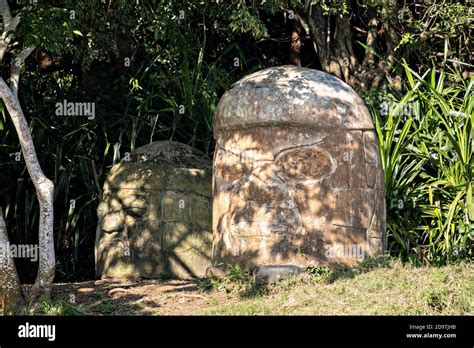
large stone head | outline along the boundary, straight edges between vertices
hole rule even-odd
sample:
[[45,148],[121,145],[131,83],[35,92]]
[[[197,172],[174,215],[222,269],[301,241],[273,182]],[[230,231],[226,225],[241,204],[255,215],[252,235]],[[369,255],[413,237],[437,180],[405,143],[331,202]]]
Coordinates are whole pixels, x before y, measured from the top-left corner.
[[282,66],[257,72],[237,82],[224,94],[219,103],[214,123],[214,135],[217,141],[213,169],[213,221],[215,261],[238,263],[244,266],[290,263],[302,266],[352,264],[365,256],[381,253],[384,245],[385,211],[383,176],[374,128],[371,117],[362,101],[350,87],[335,77],[319,71],[291,66]]

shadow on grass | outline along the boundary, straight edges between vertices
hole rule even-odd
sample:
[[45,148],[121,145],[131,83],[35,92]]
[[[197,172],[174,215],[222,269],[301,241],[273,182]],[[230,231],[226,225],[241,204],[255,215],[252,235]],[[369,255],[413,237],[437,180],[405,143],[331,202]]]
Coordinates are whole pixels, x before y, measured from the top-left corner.
[[331,284],[341,279],[350,279],[362,274],[367,273],[376,269],[388,269],[393,268],[393,263],[395,260],[389,256],[384,255],[365,259],[356,268],[347,268],[331,269],[327,267],[309,267],[305,269],[305,272],[294,275],[288,278],[279,280],[275,283],[267,285],[258,285],[254,282],[249,282],[238,294],[241,299],[247,299],[261,297],[276,292],[286,290],[295,285],[317,281],[321,281],[327,284]]
[[357,267],[353,268],[346,268],[336,269],[332,270],[327,278],[327,283],[330,284],[340,279],[351,279],[361,274],[367,273],[376,269],[384,268],[385,269],[389,269],[393,268],[394,258],[387,255],[383,255],[364,259]]

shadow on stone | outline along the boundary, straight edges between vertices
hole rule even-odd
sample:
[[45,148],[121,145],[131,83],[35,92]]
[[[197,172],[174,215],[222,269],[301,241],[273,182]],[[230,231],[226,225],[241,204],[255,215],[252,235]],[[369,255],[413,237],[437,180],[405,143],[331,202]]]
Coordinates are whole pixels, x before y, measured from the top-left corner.
[[211,227],[211,161],[202,153],[184,144],[167,141],[160,141],[140,147],[130,154],[130,158],[124,160],[112,168],[104,185],[103,197],[98,210],[99,221],[96,240],[96,277],[109,277],[133,279],[150,278],[179,278],[183,279],[203,277],[206,269],[211,263],[212,232]]
[[214,262],[236,263],[247,270],[260,265],[294,264],[300,267],[323,266],[337,267],[354,266],[364,258],[382,253],[385,245],[385,212],[384,179],[373,122],[363,102],[349,86],[332,76],[319,71],[291,66],[283,66],[266,69],[248,76],[237,82],[222,97],[217,108],[214,124],[215,149],[213,167],[213,228]]

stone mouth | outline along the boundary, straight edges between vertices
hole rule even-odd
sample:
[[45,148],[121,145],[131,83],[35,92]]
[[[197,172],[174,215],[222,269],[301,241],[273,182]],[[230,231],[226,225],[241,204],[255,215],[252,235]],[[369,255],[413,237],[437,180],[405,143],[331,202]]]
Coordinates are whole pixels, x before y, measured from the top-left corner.
[[257,236],[261,237],[270,236],[286,236],[291,232],[294,236],[295,232],[295,228],[287,225],[283,226],[278,224],[278,222],[253,222],[251,223],[240,223],[236,225],[231,226],[230,229],[231,234],[237,237],[243,238]]

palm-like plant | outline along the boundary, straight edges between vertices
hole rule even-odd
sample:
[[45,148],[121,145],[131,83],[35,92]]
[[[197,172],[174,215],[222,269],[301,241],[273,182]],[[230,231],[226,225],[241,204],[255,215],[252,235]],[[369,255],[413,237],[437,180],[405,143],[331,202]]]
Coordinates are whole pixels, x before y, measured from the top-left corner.
[[474,235],[474,222],[473,185],[474,172],[473,153],[474,143],[473,117],[474,98],[472,93],[474,81],[465,81],[453,70],[445,70],[437,71],[433,68],[422,76],[414,72],[403,62],[407,81],[405,93],[400,99],[393,95],[386,96],[390,107],[386,119],[380,115],[380,111],[377,107],[372,108],[379,140],[382,163],[385,174],[385,187],[388,204],[388,227],[390,239],[389,247],[392,252],[414,262],[428,262],[439,264],[458,259],[472,256],[472,242]]

